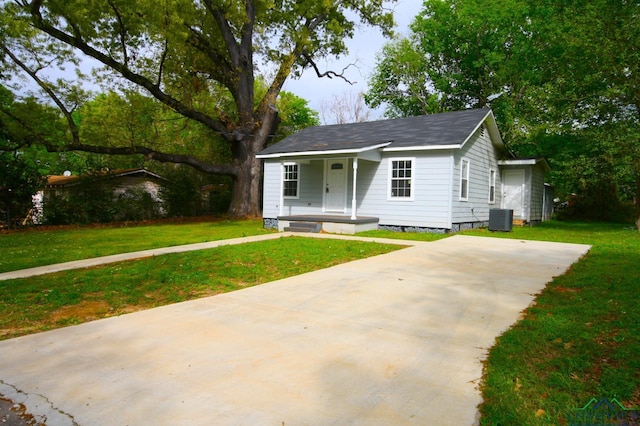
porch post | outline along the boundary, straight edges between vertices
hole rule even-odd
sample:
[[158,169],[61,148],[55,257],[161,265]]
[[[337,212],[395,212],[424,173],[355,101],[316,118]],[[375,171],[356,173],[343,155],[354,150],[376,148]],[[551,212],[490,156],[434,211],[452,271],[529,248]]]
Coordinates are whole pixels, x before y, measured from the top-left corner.
[[354,157],[353,160],[353,186],[352,195],[353,193],[352,202],[352,210],[351,219],[353,220],[357,219],[357,199],[356,195],[357,181],[358,158],[359,157]]
[[284,172],[285,168],[284,166],[284,162],[280,161],[280,178],[279,205],[279,216],[283,216],[284,214]]

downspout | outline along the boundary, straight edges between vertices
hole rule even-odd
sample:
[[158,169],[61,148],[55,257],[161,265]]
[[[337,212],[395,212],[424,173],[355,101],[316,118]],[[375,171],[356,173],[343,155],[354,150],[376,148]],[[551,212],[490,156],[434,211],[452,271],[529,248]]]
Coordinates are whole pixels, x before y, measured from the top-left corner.
[[450,150],[449,163],[449,181],[447,210],[449,230],[453,229],[452,228],[453,222],[453,205],[455,197],[454,196],[453,189],[455,177],[454,175],[455,171],[455,154],[453,150]]
[[541,222],[545,221],[546,219],[546,214],[548,202],[547,197],[547,191],[543,181],[543,201],[542,205]]
[[358,157],[357,156],[353,158],[353,179],[352,202],[352,206],[351,211],[352,209],[351,219],[356,221],[357,217],[357,199],[356,195],[357,181],[358,158]]
[[280,165],[280,181],[279,202],[279,216],[283,216],[284,214],[284,164],[281,160]]

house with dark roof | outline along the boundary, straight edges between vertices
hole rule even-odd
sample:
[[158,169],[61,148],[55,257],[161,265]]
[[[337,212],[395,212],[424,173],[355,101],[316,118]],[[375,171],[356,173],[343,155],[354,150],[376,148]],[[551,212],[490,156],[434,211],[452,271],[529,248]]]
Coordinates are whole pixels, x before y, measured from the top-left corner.
[[491,109],[474,109],[462,111],[362,123],[309,127],[265,149],[256,156],[264,160],[263,216],[265,227],[277,227],[281,230],[309,227],[329,232],[350,233],[379,228],[438,232],[446,232],[488,226],[491,209],[512,209],[516,220],[531,223],[542,220],[545,161],[513,159],[507,152]]

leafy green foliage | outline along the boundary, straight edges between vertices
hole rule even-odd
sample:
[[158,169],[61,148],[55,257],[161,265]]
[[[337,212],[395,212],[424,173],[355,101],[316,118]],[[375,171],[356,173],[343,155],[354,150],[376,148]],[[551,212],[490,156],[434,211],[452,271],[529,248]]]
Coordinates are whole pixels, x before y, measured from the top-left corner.
[[169,217],[181,217],[194,216],[199,208],[199,194],[196,188],[196,184],[192,178],[186,174],[176,173],[169,176],[170,180],[161,190],[159,195],[162,200],[166,212]]
[[3,213],[0,221],[4,222],[11,228],[14,224],[14,220],[24,218],[32,206],[32,196],[44,185],[45,179],[40,172],[36,164],[23,156],[12,152],[0,151],[0,211]]
[[636,199],[636,216],[640,215],[640,137],[637,130],[640,123],[640,77],[638,72],[640,33],[637,18],[640,13],[640,4],[624,0],[577,2],[542,2],[531,0],[488,1],[472,0],[427,0],[412,25],[408,38],[395,40],[382,50],[366,99],[373,106],[387,105],[387,116],[403,116],[467,108],[490,106],[494,112],[505,141],[511,151],[520,156],[547,156],[554,170],[551,182],[565,200],[573,194],[586,201],[579,217],[593,217],[592,209],[606,210],[601,217],[612,218],[620,204]]
[[163,216],[162,204],[157,200],[144,188],[135,186],[127,188],[123,191],[116,191],[116,184],[108,174],[101,173],[80,177],[77,181],[62,188],[50,188],[45,191],[45,196],[43,214],[43,220],[45,225],[58,225],[81,224],[150,220]]
[[373,108],[377,108],[384,104],[386,108],[385,115],[390,118],[420,115],[439,112],[443,109],[440,97],[433,88],[433,85],[428,72],[428,60],[419,50],[415,49],[413,41],[406,38],[398,38],[385,46],[379,55],[376,70],[369,82],[369,91],[364,97],[367,104]]

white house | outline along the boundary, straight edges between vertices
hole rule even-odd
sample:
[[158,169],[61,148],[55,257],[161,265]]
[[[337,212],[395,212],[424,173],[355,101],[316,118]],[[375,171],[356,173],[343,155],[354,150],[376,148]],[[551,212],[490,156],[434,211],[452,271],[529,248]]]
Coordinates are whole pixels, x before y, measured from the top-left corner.
[[[298,222],[310,223],[317,230],[348,233],[380,228],[444,232],[488,226],[490,209],[507,207],[514,210],[514,219],[531,222],[542,221],[542,196],[544,192],[544,167],[536,160],[515,160],[510,157],[501,138],[491,109],[473,109],[462,111],[370,122],[307,128],[261,151],[257,157],[264,160],[263,216],[265,227],[296,228]],[[515,206],[519,199],[523,206]]]

